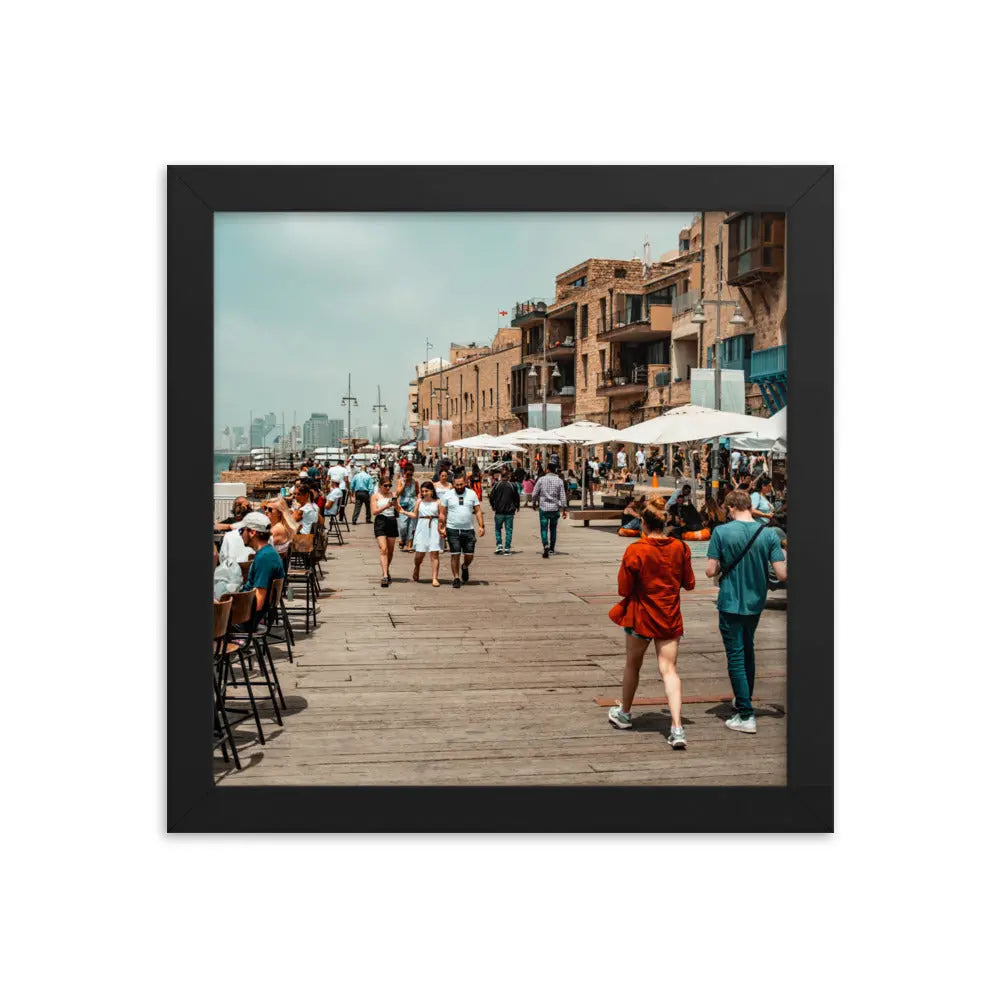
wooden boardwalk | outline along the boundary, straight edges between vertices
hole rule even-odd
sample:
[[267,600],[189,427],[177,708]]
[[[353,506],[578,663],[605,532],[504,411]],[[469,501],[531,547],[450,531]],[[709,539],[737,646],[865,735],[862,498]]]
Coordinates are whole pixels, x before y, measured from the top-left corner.
[[[779,607],[764,612],[757,635],[757,736],[732,733],[723,727],[731,696],[714,604],[715,589],[704,576],[704,556],[694,557],[698,588],[681,599],[686,631],[680,655],[688,749],[682,753],[668,748],[669,718],[661,705],[633,707],[634,730],[620,733],[607,723],[607,709],[594,701],[619,697],[625,636],[606,615],[616,598],[616,574],[626,544],[611,527],[588,528],[561,521],[557,556],[543,560],[535,513],[523,511],[516,516],[514,556],[493,555],[492,517],[486,505],[487,535],[479,541],[470,584],[454,591],[446,556],[442,556],[441,588],[432,588],[426,559],[421,583],[411,582],[412,557],[396,554],[391,588],[382,589],[372,526],[356,525],[343,547],[329,546],[319,627],[307,636],[299,630],[291,664],[277,642],[272,648],[288,706],[283,728],[265,720],[266,747],[257,744],[252,723],[236,730],[244,770],[236,771],[216,758],[215,774],[225,785],[452,784],[606,784],[779,785],[785,782],[785,612]],[[643,668],[638,698],[664,698],[651,647]]]

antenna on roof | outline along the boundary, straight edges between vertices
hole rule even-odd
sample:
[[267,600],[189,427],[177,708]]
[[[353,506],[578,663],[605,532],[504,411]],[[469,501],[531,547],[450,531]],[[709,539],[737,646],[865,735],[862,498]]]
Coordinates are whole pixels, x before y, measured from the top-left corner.
[[651,265],[651,246],[648,234],[644,235],[643,251],[643,255],[642,259],[643,263],[643,278],[647,278]]

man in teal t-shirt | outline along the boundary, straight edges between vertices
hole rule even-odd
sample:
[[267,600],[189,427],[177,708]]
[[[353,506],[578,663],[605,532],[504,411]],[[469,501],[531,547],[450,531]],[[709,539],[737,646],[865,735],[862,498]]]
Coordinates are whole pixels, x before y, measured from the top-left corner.
[[772,528],[762,526],[752,516],[750,496],[744,491],[736,490],[727,494],[724,503],[732,521],[716,528],[712,533],[707,554],[706,573],[711,579],[721,573],[718,601],[719,627],[726,653],[728,670],[734,694],[736,713],[724,724],[733,731],[756,734],[756,722],[751,702],[755,673],[754,635],[767,598],[768,566],[772,567],[779,581],[787,580],[786,560],[778,535]]

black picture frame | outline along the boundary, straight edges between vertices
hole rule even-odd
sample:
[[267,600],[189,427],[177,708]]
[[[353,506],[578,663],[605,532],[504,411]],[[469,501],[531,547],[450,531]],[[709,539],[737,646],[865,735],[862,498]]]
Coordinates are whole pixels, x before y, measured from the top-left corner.
[[[228,787],[214,784],[210,749],[212,695],[210,671],[204,668],[211,612],[198,581],[209,576],[207,503],[171,504],[171,534],[186,541],[168,546],[167,767],[167,826],[169,831],[538,832],[825,832],[833,829],[833,167],[821,166],[176,166],[167,167],[168,484],[195,496],[211,489],[213,438],[213,218],[215,212],[462,211],[670,212],[722,208],[786,212],[790,397],[802,401],[788,427],[795,466],[795,506],[808,513],[809,528],[795,534],[794,583],[788,596],[787,783],[784,787]],[[204,532],[205,544],[191,542]]]

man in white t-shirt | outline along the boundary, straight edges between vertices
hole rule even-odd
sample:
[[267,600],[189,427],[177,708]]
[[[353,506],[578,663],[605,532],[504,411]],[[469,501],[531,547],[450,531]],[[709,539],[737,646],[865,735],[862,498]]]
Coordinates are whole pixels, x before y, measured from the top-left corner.
[[645,453],[640,445],[635,456],[637,467],[637,482],[645,482],[645,468],[646,458]]
[[623,445],[616,456],[617,469],[625,469],[627,466],[627,455]]
[[328,477],[333,485],[343,485],[344,481],[348,476],[348,471],[339,461],[328,469]]
[[[455,473],[452,489],[439,497],[439,530],[441,535],[447,538],[450,553],[454,589],[469,581],[469,567],[474,557],[476,538],[473,528],[474,521],[478,523],[478,533],[481,538],[485,531],[480,501],[476,493],[467,487],[464,473]],[[463,554],[464,558],[460,576],[460,558]]]

